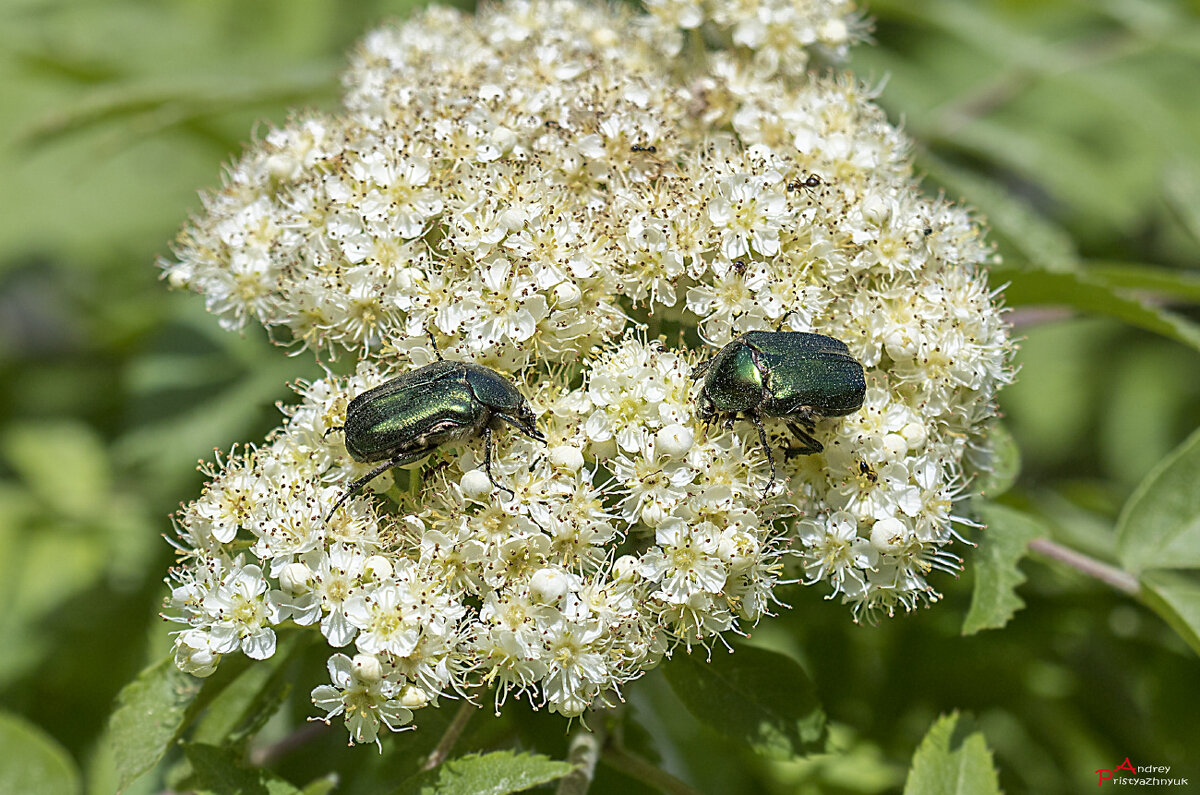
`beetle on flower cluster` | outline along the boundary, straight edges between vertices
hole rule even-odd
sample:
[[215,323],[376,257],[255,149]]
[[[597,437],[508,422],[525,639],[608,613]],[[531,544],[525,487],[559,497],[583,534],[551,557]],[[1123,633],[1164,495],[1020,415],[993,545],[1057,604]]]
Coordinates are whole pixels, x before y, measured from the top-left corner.
[[[744,632],[779,608],[781,583],[799,580],[847,603],[854,618],[871,621],[936,600],[935,577],[961,567],[951,549],[974,471],[987,471],[995,392],[1012,378],[1010,340],[983,267],[993,256],[969,212],[917,190],[905,140],[851,76],[826,70],[864,30],[848,2],[649,0],[644,10],[572,0],[513,0],[469,15],[439,7],[366,35],[344,77],[345,101],[337,113],[301,113],[250,146],[181,234],[163,272],[172,285],[198,291],[226,328],[261,323],[280,342],[353,366],[301,386],[281,429],[214,462],[203,494],[176,515],[180,553],[168,613],[184,625],[174,643],[180,669],[208,676],[228,653],[270,657],[282,622],[318,631],[331,648],[330,681],[312,690],[323,720],[344,716],[353,742],[372,742],[447,698],[523,698],[569,717],[621,698],[623,688],[674,652]],[[390,488],[391,465],[409,463],[409,488]]]
[[776,469],[762,421],[763,416],[784,418],[788,428],[803,447],[789,449],[790,453],[811,454],[824,452],[824,445],[811,435],[817,418],[844,416],[860,409],[865,395],[864,370],[843,342],[820,334],[777,331],[773,332],[755,331],[747,332],[722,348],[714,358],[700,363],[693,371],[692,377],[705,377],[699,397],[698,418],[703,422],[723,415],[730,425],[740,412],[754,424],[771,467],[771,474],[763,494],[768,494],[775,481]]
[[344,432],[346,450],[356,462],[384,462],[352,483],[330,511],[330,516],[343,503],[369,482],[391,468],[421,459],[443,444],[481,433],[484,441],[484,469],[490,484],[512,494],[511,490],[497,484],[491,474],[492,428],[505,423],[537,441],[544,441],[529,405],[512,383],[491,369],[470,363],[448,362],[438,353],[435,339],[430,335],[438,361],[392,379],[355,397],[348,405],[344,425],[328,429]]

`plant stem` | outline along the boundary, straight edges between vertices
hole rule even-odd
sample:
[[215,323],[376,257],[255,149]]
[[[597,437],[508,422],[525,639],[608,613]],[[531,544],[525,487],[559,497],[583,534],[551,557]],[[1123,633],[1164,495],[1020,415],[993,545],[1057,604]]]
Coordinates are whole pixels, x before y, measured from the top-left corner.
[[464,700],[434,750],[430,753],[422,767],[423,771],[432,770],[446,760],[471,717],[479,709],[473,704]]
[[556,790],[556,795],[586,795],[595,773],[595,768],[603,746],[607,738],[602,716],[597,715],[597,730],[591,731],[582,725],[575,731],[570,743],[567,760],[576,768],[561,780]]
[[1017,308],[1006,314],[1005,319],[1014,328],[1019,329],[1064,321],[1076,317],[1078,313],[1065,306],[1046,305],[1044,306],[1026,306]]
[[700,795],[697,791],[681,780],[644,759],[622,748],[609,746],[604,749],[602,758],[608,765],[629,776],[671,795]]
[[329,725],[320,720],[314,720],[300,727],[275,743],[254,749],[250,754],[250,763],[257,767],[265,766],[295,749],[304,745],[322,735],[329,729]]
[[1030,542],[1029,548],[1047,557],[1065,564],[1084,574],[1099,580],[1119,591],[1134,596],[1140,594],[1140,586],[1136,577],[1129,573],[1059,544],[1046,538],[1037,538]]

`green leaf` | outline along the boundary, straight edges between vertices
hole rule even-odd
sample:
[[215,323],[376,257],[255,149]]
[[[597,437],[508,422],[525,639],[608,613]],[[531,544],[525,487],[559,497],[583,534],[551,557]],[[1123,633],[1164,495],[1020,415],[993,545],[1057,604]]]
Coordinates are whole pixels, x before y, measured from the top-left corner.
[[111,490],[111,470],[107,454],[96,431],[81,423],[66,421],[39,421],[21,423],[8,428],[3,441],[4,456],[20,474],[33,493],[70,517],[87,519],[107,504]]
[[216,73],[167,79],[150,78],[140,82],[124,82],[87,93],[77,105],[48,114],[17,134],[16,145],[35,149],[56,143],[64,137],[86,131],[101,124],[118,124],[130,135],[149,136],[195,119],[246,107],[271,109],[294,102],[310,102],[324,97],[333,83],[331,62],[319,62],[293,67],[280,78],[249,79],[245,74],[234,76]]
[[1194,240],[1200,242],[1200,169],[1195,162],[1183,157],[1174,158],[1167,169],[1164,184],[1164,197],[1169,207],[1178,218]]
[[339,782],[338,776],[333,772],[312,781],[304,787],[302,791],[303,795],[327,795],[335,791]]
[[61,745],[37,726],[21,717],[10,713],[0,713],[0,780],[0,792],[27,795],[73,795],[82,791],[79,772],[74,761]]
[[913,763],[904,787],[904,795],[983,795],[1000,792],[997,775],[993,765],[992,755],[981,732],[975,730],[971,720],[955,712],[937,720],[926,735],[913,757]]
[[183,748],[194,773],[188,780],[190,787],[201,795],[294,795],[300,795],[301,791],[289,782],[266,769],[249,767],[242,762],[239,755],[226,748],[197,743],[189,743]]
[[536,754],[500,751],[481,755],[469,755],[448,761],[433,770],[427,771],[411,778],[395,791],[395,795],[506,795],[558,780],[574,770],[571,764]]
[[189,706],[201,688],[201,680],[179,671],[169,656],[146,668],[133,682],[124,687],[118,696],[116,709],[110,719],[109,736],[119,777],[119,788],[123,790],[133,781],[156,765],[183,728],[187,719]]
[[1117,521],[1117,554],[1122,565],[1133,574],[1141,574],[1144,570],[1158,568],[1169,569],[1200,568],[1200,488],[1200,430],[1197,430],[1153,469],[1137,488],[1126,503]]
[[1165,268],[1142,263],[1095,261],[1089,261],[1085,273],[1102,281],[1113,288],[1160,294],[1183,301],[1200,303],[1200,272]]
[[275,654],[267,660],[252,662],[234,679],[212,698],[190,739],[197,744],[221,745],[242,740],[254,735],[279,707],[290,689],[290,683],[284,681],[288,665],[297,649],[301,647],[301,638],[310,633],[288,632],[280,635]]
[[979,517],[988,526],[972,558],[975,579],[971,604],[963,623],[962,632],[964,636],[972,635],[982,630],[1000,628],[1006,625],[1016,611],[1025,606],[1014,590],[1027,579],[1017,565],[1026,553],[1029,542],[1036,537],[1048,535],[1048,529],[1029,515],[1000,504],[985,502],[978,506]]
[[1042,270],[1019,271],[1003,268],[992,271],[992,281],[999,282],[1009,278],[1010,284],[1004,289],[1004,297],[1007,304],[1014,307],[1036,305],[1064,305],[1083,312],[1113,317],[1132,325],[1176,340],[1200,351],[1200,326],[1188,319],[1144,302],[1135,296],[1123,295],[1094,277],[1078,273],[1061,273]]
[[1015,482],[1020,471],[1021,465],[1020,451],[1014,438],[1006,426],[998,421],[993,421],[988,429],[980,461],[969,451],[974,477],[973,490],[989,499],[993,499],[1008,491]]
[[825,715],[816,695],[815,687],[803,668],[791,658],[773,651],[744,645],[731,654],[718,654],[709,662],[696,655],[676,655],[664,669],[672,689],[693,716],[726,737],[745,744],[760,754],[777,758],[790,758],[820,749],[825,736]]
[[1156,612],[1181,636],[1196,653],[1200,656],[1200,576],[1193,572],[1150,571],[1144,574],[1141,579],[1143,600]]
[[1049,221],[1045,215],[1036,211],[1030,204],[1004,189],[996,182],[938,157],[930,151],[917,150],[917,165],[951,193],[969,197],[970,203],[985,215],[991,228],[1029,262],[1050,271],[1071,270],[1078,267],[1079,257],[1072,238],[1065,230]]

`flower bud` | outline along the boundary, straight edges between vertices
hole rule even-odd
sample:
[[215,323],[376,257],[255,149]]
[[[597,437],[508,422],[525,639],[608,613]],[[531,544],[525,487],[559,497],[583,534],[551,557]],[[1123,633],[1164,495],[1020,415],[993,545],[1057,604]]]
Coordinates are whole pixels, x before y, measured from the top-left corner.
[[372,555],[364,562],[364,575],[365,579],[377,581],[385,580],[391,577],[393,573],[393,568],[391,562],[385,557],[381,555]]
[[894,553],[900,550],[905,539],[906,531],[905,525],[898,519],[891,517],[876,521],[872,527],[870,535],[870,542],[877,550],[887,553]]
[[308,592],[312,576],[311,570],[304,563],[294,562],[285,566],[278,576],[281,589],[289,595],[298,595]]
[[570,445],[558,445],[551,449],[549,455],[551,463],[556,467],[572,472],[576,472],[584,466],[584,458],[580,448]]
[[561,570],[550,568],[543,568],[534,573],[530,581],[531,596],[534,600],[543,604],[556,604],[565,596],[569,585],[568,578]]
[[556,286],[553,291],[554,305],[556,309],[568,309],[577,305],[582,297],[581,289],[572,281],[564,281]]
[[660,454],[672,458],[682,457],[692,446],[694,439],[692,431],[688,428],[680,424],[671,424],[659,430],[656,435],[656,449]]
[[925,444],[927,437],[927,432],[926,428],[923,424],[915,422],[909,422],[902,428],[900,432],[907,442],[910,449],[917,449],[921,447]]
[[404,707],[410,709],[416,709],[424,707],[428,704],[428,698],[422,689],[409,683],[402,688],[399,699]]
[[478,469],[474,469],[465,473],[460,481],[460,486],[464,495],[473,498],[482,496],[488,494],[492,489],[492,485],[488,476],[483,470]]
[[369,654],[356,654],[352,660],[354,676],[360,681],[367,684],[373,684],[381,681],[383,676],[382,665],[378,658]]

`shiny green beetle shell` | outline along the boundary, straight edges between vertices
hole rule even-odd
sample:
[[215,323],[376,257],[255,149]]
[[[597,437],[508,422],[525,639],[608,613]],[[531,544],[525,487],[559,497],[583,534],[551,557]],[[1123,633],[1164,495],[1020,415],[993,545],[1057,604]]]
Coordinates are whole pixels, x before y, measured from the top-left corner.
[[732,424],[739,414],[755,424],[772,469],[768,492],[775,479],[775,465],[762,423],[762,417],[782,418],[803,446],[790,452],[802,454],[820,453],[825,447],[811,435],[815,419],[848,415],[860,409],[865,395],[865,371],[841,340],[815,333],[750,331],[724,346],[714,358],[700,364],[692,371],[693,378],[705,377],[697,400],[697,415],[704,422],[718,417]]
[[385,462],[363,477],[353,482],[331,510],[330,515],[346,500],[383,472],[393,467],[418,460],[445,443],[483,434],[485,446],[484,468],[494,486],[510,492],[495,482],[491,472],[492,432],[507,424],[535,440],[544,441],[544,436],[536,427],[533,411],[514,383],[494,370],[472,363],[441,360],[401,375],[358,395],[348,404],[345,425],[331,430],[344,430],[346,448],[353,459],[360,462]]

